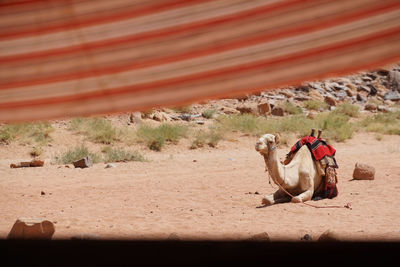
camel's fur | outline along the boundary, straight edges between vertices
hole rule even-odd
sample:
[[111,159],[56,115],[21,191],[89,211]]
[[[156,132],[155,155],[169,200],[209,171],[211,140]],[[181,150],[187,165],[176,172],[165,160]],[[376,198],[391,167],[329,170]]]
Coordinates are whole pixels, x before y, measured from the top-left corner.
[[262,200],[262,204],[267,205],[271,205],[276,203],[289,202],[289,201],[297,203],[308,201],[312,198],[315,190],[321,191],[321,175],[318,171],[317,167],[307,146],[302,146],[296,153],[288,165],[282,165],[278,158],[276,146],[279,142],[279,135],[265,134],[257,142],[255,148],[265,159],[266,167],[270,173],[271,177],[275,183],[280,185],[294,197],[292,198],[280,188],[275,193],[265,196]]

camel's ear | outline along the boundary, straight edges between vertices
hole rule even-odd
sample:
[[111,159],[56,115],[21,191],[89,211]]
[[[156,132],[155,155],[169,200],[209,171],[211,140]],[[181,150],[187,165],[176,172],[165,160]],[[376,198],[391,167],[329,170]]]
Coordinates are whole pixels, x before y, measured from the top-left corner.
[[275,143],[278,144],[279,144],[279,141],[280,137],[278,133],[277,133],[273,136],[275,136]]

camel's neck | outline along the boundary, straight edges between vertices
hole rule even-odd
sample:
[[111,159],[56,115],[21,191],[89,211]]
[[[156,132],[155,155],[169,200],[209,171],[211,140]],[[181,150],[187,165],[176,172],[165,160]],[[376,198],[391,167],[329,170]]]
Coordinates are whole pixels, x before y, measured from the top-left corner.
[[284,175],[283,165],[279,162],[278,155],[276,147],[275,149],[269,151],[267,155],[264,155],[264,159],[269,172],[273,180],[281,185],[285,182]]

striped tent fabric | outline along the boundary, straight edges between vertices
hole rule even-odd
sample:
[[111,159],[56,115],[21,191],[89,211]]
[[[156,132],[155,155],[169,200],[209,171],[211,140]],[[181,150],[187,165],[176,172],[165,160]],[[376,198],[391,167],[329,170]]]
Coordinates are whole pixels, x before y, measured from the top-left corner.
[[2,0],[0,4],[0,122],[11,122],[36,120],[140,110],[145,110],[154,107],[180,105],[211,98],[230,97],[326,77],[337,76],[396,62],[400,60],[400,0],[178,0]]

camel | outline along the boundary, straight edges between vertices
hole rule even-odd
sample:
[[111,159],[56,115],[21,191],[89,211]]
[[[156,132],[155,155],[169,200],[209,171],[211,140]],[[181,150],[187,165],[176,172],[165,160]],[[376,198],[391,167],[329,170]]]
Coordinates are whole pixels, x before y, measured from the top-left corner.
[[315,192],[319,193],[321,190],[322,175],[317,167],[307,146],[302,146],[287,165],[283,165],[278,159],[277,146],[279,143],[279,135],[265,134],[256,143],[255,148],[264,158],[266,166],[266,170],[270,172],[270,176],[274,182],[282,187],[294,197],[290,197],[285,191],[280,188],[274,193],[266,196],[262,199],[262,204],[267,206],[279,203],[287,202],[300,203],[310,200]]

